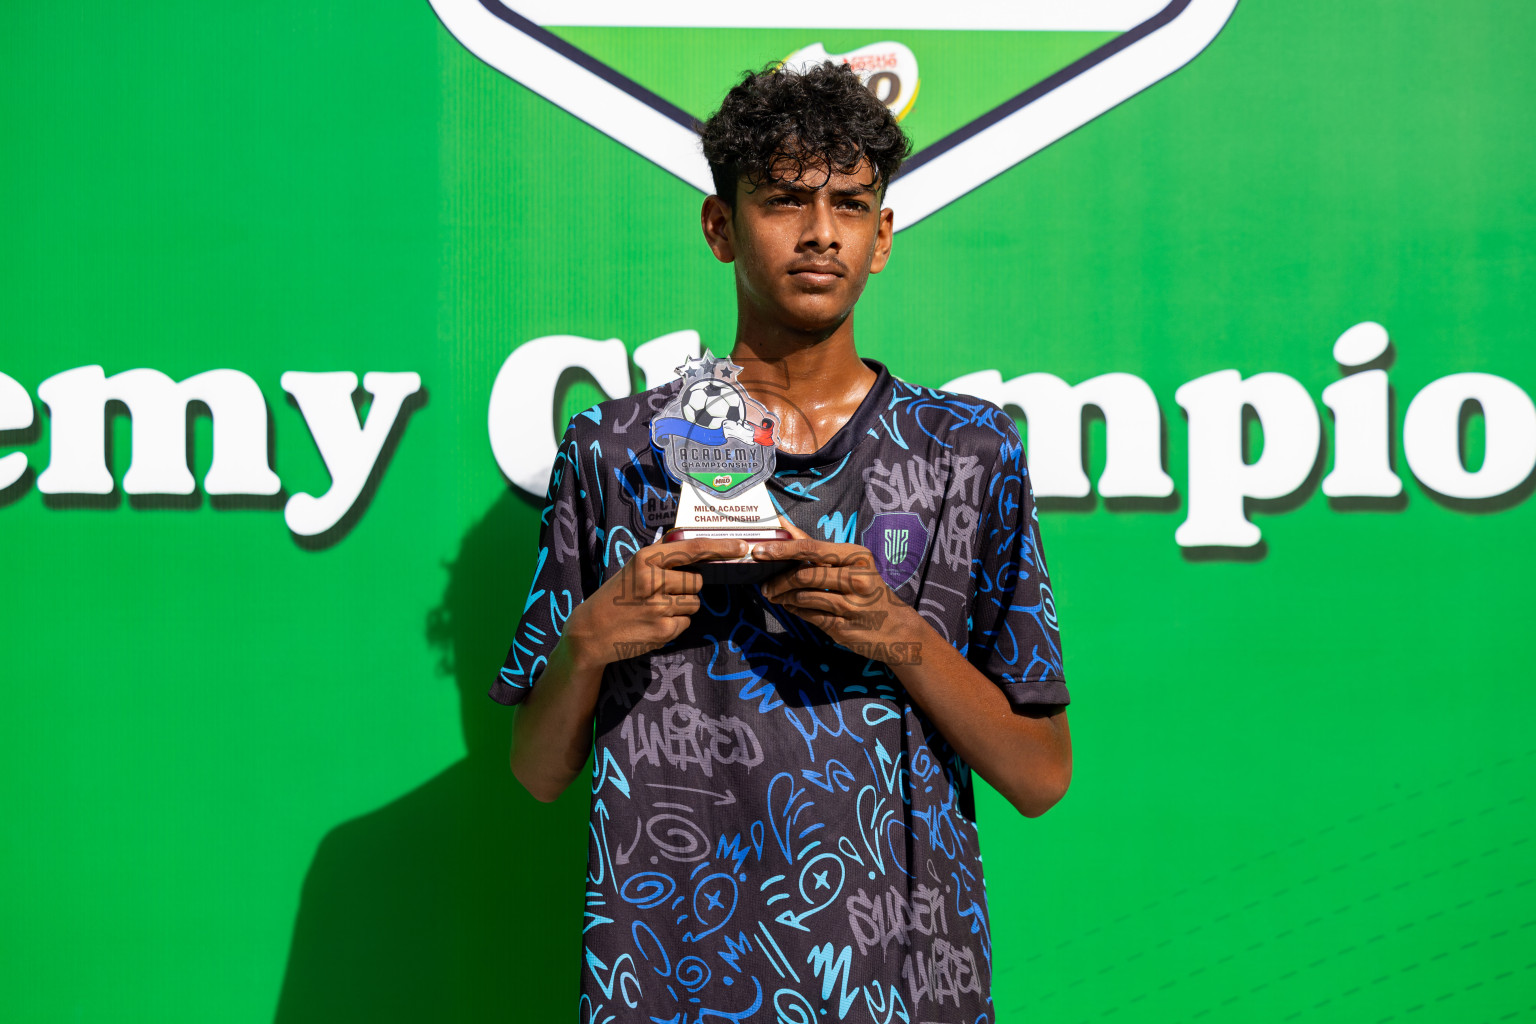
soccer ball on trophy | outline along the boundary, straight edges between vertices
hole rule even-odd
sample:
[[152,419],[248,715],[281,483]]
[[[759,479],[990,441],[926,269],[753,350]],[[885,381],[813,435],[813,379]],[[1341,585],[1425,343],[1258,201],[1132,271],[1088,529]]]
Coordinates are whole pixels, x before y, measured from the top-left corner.
[[723,428],[728,424],[744,424],[746,412],[738,392],[729,384],[723,381],[706,379],[697,381],[690,385],[684,397],[682,407],[683,416],[687,421],[707,430]]

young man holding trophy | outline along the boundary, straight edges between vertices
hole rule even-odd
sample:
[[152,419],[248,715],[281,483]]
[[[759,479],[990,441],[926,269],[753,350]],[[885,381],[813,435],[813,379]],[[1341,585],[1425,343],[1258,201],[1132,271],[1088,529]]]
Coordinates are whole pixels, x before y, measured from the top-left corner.
[[993,1021],[991,944],[974,807],[972,769],[1029,817],[1043,813],[1065,793],[1072,769],[1059,636],[1019,435],[1010,417],[985,401],[907,384],[855,351],[853,309],[869,277],[891,257],[893,214],[880,200],[910,146],[892,116],[847,66],[830,63],[748,75],[703,130],[717,192],[703,203],[702,232],[715,258],[733,267],[739,319],[731,357],[689,359],[676,381],[636,396],[605,402],[571,420],[552,476],[532,594],[491,697],[521,706],[514,724],[511,770],[538,799],[554,800],[594,757],[581,1009],[582,1021],[842,1020],[858,1000],[857,1020]]

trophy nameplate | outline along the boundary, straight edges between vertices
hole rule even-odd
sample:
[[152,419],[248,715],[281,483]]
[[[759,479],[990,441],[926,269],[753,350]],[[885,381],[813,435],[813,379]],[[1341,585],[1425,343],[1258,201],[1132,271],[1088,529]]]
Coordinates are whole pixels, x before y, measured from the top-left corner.
[[[764,405],[753,398],[736,379],[742,367],[708,353],[677,368],[683,385],[650,422],[651,442],[668,474],[680,484],[676,525],[663,537],[667,542],[700,538],[740,539],[749,541],[790,540],[792,535],[780,526],[779,515],[765,485],[775,468],[777,422]],[[694,563],[679,567],[700,573],[706,582],[753,583],[796,565],[788,561],[759,561],[748,558]]]

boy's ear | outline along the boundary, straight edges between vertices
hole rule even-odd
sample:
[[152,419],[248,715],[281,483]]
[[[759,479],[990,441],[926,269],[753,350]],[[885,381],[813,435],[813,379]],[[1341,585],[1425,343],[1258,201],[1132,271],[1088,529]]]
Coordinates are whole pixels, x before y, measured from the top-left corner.
[[722,263],[734,263],[733,223],[733,211],[718,195],[712,195],[705,198],[701,211],[701,227],[706,241],[715,257]]
[[879,215],[880,219],[875,242],[875,249],[870,267],[870,274],[876,274],[882,271],[888,262],[893,241],[894,219],[893,211],[889,208],[881,208]]

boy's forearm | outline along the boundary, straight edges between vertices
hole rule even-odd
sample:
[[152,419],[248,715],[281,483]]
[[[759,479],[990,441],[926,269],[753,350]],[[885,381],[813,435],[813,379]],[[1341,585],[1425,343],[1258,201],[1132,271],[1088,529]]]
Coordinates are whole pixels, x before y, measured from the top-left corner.
[[948,742],[965,761],[1026,816],[1037,816],[1052,807],[1064,794],[1071,778],[1071,745],[1064,712],[1044,717],[1033,717],[1017,713],[1002,690],[949,644],[916,612],[908,608],[909,614],[900,616],[892,635],[905,643],[905,651],[918,653],[917,658],[888,665],[916,703],[924,710]]
[[512,772],[534,797],[547,803],[557,798],[581,771],[591,750],[592,724],[604,666],[602,661],[584,656],[583,647],[568,631],[551,652],[545,669],[514,716],[510,763]]
[[536,798],[546,802],[555,800],[584,766],[593,744],[592,724],[604,669],[624,648],[631,654],[656,649],[679,637],[699,607],[700,576],[681,567],[703,560],[740,557],[748,551],[745,541],[722,538],[700,538],[675,542],[658,542],[641,549],[571,612],[541,674],[515,715],[510,763],[513,773]]

